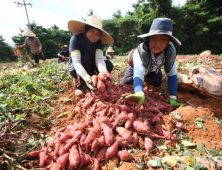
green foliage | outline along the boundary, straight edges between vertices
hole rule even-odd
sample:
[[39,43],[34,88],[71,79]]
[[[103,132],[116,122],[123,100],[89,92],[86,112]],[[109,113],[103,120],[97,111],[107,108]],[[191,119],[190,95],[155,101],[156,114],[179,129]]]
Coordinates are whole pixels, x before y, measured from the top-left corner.
[[12,48],[4,42],[4,40],[3,36],[0,35],[0,63],[5,62],[16,61],[17,59],[18,58],[14,56]]

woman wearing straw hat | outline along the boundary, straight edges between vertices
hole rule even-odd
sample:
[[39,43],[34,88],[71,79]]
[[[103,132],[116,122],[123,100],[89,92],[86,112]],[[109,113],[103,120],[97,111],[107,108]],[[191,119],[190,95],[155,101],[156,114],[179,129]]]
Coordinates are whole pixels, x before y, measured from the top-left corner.
[[41,43],[34,33],[29,29],[28,29],[21,34],[25,35],[27,37],[24,44],[17,47],[18,48],[25,48],[29,46],[30,46],[31,54],[35,61],[35,63],[39,64],[39,59],[42,59],[44,63],[48,65],[48,63],[42,51],[42,47]]
[[62,50],[62,51],[57,54],[58,58],[58,63],[64,62],[68,60],[70,53],[67,45],[63,45]]
[[113,58],[114,54],[114,51],[112,47],[110,45],[109,47],[106,51],[106,59],[108,59],[108,60],[112,58]]
[[168,18],[158,18],[153,20],[149,33],[144,34],[137,37],[145,40],[145,42],[140,43],[137,47],[132,53],[132,61],[128,61],[133,65],[129,65],[122,80],[121,84],[133,84],[135,94],[122,94],[122,100],[124,101],[128,100],[138,102],[137,106],[138,108],[144,103],[145,97],[143,90],[143,81],[145,80],[147,84],[150,84],[156,87],[160,86],[162,82],[162,76],[161,67],[163,66],[168,78],[168,87],[169,93],[170,99],[169,97],[170,104],[176,106],[180,104],[176,101],[177,93],[177,80],[176,57],[176,50],[172,42],[177,43],[175,44],[181,45],[181,42],[172,35],[173,27],[172,20]]
[[74,82],[77,78],[79,79],[75,93],[76,96],[79,96],[83,94],[85,89],[83,88],[87,87],[91,90],[95,90],[95,87],[91,86],[92,81],[90,76],[103,72],[109,76],[113,68],[113,64],[108,60],[104,60],[103,55],[103,44],[113,44],[114,40],[107,32],[102,29],[102,23],[100,17],[95,15],[93,15],[88,18],[86,22],[84,22],[73,20],[68,21],[68,27],[71,32],[75,35],[71,37],[69,46],[71,55],[70,60],[68,67],[69,73],[74,78]]

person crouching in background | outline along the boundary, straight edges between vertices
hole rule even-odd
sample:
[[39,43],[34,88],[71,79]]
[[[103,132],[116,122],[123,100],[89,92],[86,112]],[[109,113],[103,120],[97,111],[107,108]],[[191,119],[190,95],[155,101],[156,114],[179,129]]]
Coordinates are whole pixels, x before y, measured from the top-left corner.
[[65,45],[62,47],[62,51],[57,54],[58,58],[58,63],[65,62],[68,60],[70,53],[67,45]]

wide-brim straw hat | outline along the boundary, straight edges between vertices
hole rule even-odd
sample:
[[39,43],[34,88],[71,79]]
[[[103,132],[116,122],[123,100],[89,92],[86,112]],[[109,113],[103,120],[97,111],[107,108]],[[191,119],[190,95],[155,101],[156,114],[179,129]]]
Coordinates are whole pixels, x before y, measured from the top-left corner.
[[93,15],[89,16],[87,20],[85,21],[87,22],[83,22],[74,20],[70,20],[68,23],[68,27],[71,32],[76,35],[82,33],[84,33],[85,29],[85,26],[86,24],[96,28],[100,30],[101,30],[100,39],[103,42],[101,43],[108,44],[112,44],[114,43],[114,39],[104,30],[102,28],[102,23],[100,17],[96,15]]
[[181,45],[181,43],[178,39],[173,36],[173,27],[172,20],[168,18],[156,18],[158,19],[154,19],[150,28],[150,29],[149,33],[143,34],[138,36],[138,38],[145,38],[153,35],[164,34],[169,35],[174,42],[179,45]]
[[68,48],[68,46],[67,45],[63,45],[64,46],[61,48],[65,49],[63,48]]
[[107,50],[107,52],[114,52],[113,48],[110,46],[109,47]]
[[25,30],[22,34],[28,37],[36,37],[36,36],[30,29],[26,29],[28,30]]

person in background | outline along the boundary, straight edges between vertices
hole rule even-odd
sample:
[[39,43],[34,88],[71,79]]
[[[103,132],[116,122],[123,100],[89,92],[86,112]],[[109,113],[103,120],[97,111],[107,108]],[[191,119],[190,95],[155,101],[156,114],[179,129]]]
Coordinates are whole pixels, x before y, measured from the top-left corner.
[[29,29],[28,29],[21,34],[25,35],[27,38],[25,39],[25,43],[22,45],[16,47],[19,48],[27,48],[29,45],[31,52],[31,54],[35,61],[35,64],[36,62],[39,66],[39,59],[42,59],[44,64],[47,64],[48,66],[48,63],[42,51],[42,46],[40,41],[33,32]]
[[106,51],[106,59],[108,60],[114,57],[114,51],[112,47],[110,45],[109,47]]
[[128,101],[126,100],[137,102],[137,109],[143,104],[145,100],[145,96],[143,90],[143,81],[156,87],[160,86],[162,82],[162,75],[161,68],[163,66],[168,79],[169,101],[172,105],[176,106],[180,104],[176,101],[177,97],[177,80],[176,57],[176,50],[174,46],[173,42],[181,46],[181,42],[173,36],[173,27],[172,20],[168,18],[158,18],[153,20],[149,33],[144,34],[137,37],[147,40],[139,44],[136,49],[131,51],[132,61],[127,61],[132,64],[129,65],[122,80],[121,84],[126,84],[133,85],[135,94],[123,94],[121,98],[124,101]]
[[78,82],[75,92],[75,96],[80,96],[85,93],[85,88],[89,88],[91,90],[95,90],[95,88],[91,86],[92,81],[90,76],[96,75],[100,73],[111,76],[110,74],[113,68],[113,64],[108,60],[104,60],[103,51],[103,44],[113,44],[114,40],[106,31],[102,29],[102,23],[100,17],[96,15],[92,15],[84,22],[73,20],[68,21],[68,27],[71,32],[76,35],[71,37],[69,46],[71,55],[69,59],[68,70],[70,74],[74,79],[74,83]]
[[65,45],[62,47],[62,51],[57,54],[58,58],[58,63],[64,62],[68,60],[70,53],[67,45]]

